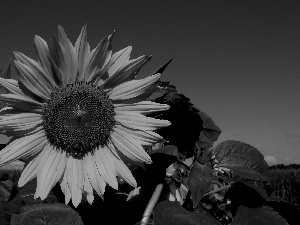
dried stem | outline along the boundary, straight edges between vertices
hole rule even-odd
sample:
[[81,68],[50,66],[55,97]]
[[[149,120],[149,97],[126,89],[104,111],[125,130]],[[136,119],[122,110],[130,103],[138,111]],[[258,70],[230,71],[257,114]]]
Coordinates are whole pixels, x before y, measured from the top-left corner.
[[147,225],[151,214],[161,194],[163,188],[163,184],[161,183],[157,185],[155,190],[145,210],[141,221],[141,225]]

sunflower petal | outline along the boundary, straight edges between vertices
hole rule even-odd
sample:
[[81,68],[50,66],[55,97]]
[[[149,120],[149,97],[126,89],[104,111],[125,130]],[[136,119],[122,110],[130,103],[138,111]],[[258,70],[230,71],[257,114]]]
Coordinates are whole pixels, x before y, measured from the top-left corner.
[[77,68],[78,60],[75,48],[73,46],[67,37],[66,33],[64,31],[63,27],[59,25],[58,28],[58,40],[60,44],[62,52],[64,56],[64,63],[66,67],[64,68],[66,69],[63,74],[69,73],[70,75],[70,81],[73,82],[75,81],[77,74]]
[[50,149],[50,154],[48,158],[45,162],[43,162],[44,165],[42,169],[39,173],[40,173],[39,180],[40,178],[40,195],[41,199],[45,199],[48,195],[50,191],[57,182],[61,177],[64,171],[66,164],[66,154],[65,152],[61,153],[53,149]]
[[78,56],[78,68],[77,68],[79,75],[79,80],[82,80],[84,77],[83,68],[84,70],[85,61],[86,61],[89,54],[89,49],[87,41],[87,36],[86,27],[85,25],[82,29],[80,34],[75,44],[75,50]]
[[57,74],[61,74],[62,80],[64,84],[66,84],[72,81],[72,79],[71,66],[74,66],[69,64],[71,64],[70,61],[69,57],[65,54],[65,50],[64,48],[59,42],[55,36],[52,36],[52,37],[50,41],[50,53],[53,59],[52,66],[55,70],[59,69],[59,73]]
[[144,131],[133,129],[129,129],[120,125],[116,125],[114,128],[131,135],[133,139],[134,139],[139,142],[140,142],[141,145],[150,145],[154,144],[158,142],[163,142],[164,140],[165,139],[158,134],[154,132],[150,131]]
[[116,73],[122,66],[123,65],[129,60],[131,54],[132,48],[132,46],[128,46],[128,47],[123,49],[119,51],[114,54],[113,55],[110,60],[110,61],[104,66],[108,68],[107,72],[108,72],[109,77]]
[[118,184],[116,178],[116,174],[114,166],[112,163],[110,158],[112,157],[107,148],[106,147],[95,151],[95,164],[99,173],[103,178],[103,180],[113,188],[117,190],[118,188]]
[[19,89],[18,81],[13,79],[5,79],[0,77],[0,84],[4,86],[10,93],[15,94],[24,95],[24,94],[20,88]]
[[105,183],[100,175],[99,175],[93,159],[92,158],[91,154],[89,152],[88,156],[84,157],[86,158],[85,164],[86,168],[86,173],[88,177],[89,181],[93,188],[97,193],[98,195],[102,197],[103,193],[104,195],[105,189],[106,183]]
[[140,144],[136,143],[138,142],[132,138],[128,135],[127,135],[123,132],[117,129],[114,130],[116,131],[112,133],[111,136],[112,143],[116,146],[119,151],[120,151],[126,156],[131,159],[135,161],[150,163],[152,162],[150,157],[145,151]]
[[26,96],[15,94],[1,94],[0,96],[0,100],[3,101],[14,108],[15,108],[27,111],[33,111],[37,109],[41,109],[43,105],[40,103]]
[[34,69],[18,61],[14,61],[16,66],[20,81],[27,87],[29,91],[33,93],[43,99],[50,99],[50,97],[51,89],[48,88],[43,80],[37,75],[37,71]]
[[72,202],[75,207],[77,207],[81,201],[82,197],[83,181],[82,164],[81,160],[74,159],[73,157],[68,157],[67,162],[66,171],[67,175],[67,183],[69,184],[72,196]]
[[0,127],[3,126],[17,125],[19,124],[30,123],[39,121],[43,122],[42,121],[41,115],[34,113],[19,113],[14,115],[8,116],[1,118],[0,123]]
[[106,79],[104,85],[103,83],[103,88],[106,89],[113,88],[118,85],[124,82],[129,81],[134,79],[140,70],[151,58],[151,56],[141,56],[136,59],[125,61],[120,69],[112,74],[108,79]]
[[88,175],[85,175],[84,180],[84,190],[87,196],[86,195],[87,201],[90,203],[88,204],[92,204],[94,200],[93,189],[93,188],[88,178]]
[[168,110],[170,107],[170,106],[166,104],[162,104],[150,101],[141,101],[141,102],[130,104],[114,104],[116,112],[117,111],[121,111],[119,112],[126,111],[124,112],[129,111],[136,112],[144,114],[147,114],[152,112]]
[[104,80],[111,76],[114,73],[122,66],[122,64],[128,60],[130,56],[132,48],[131,46],[128,47],[123,49],[113,54],[109,60],[103,67],[99,72],[99,73],[95,75],[95,79],[94,82],[98,87],[100,84],[100,79]]
[[42,188],[43,184],[40,182],[42,181],[41,178],[42,174],[41,173],[43,170],[46,162],[48,162],[49,158],[50,157],[53,150],[52,146],[51,148],[49,141],[44,147],[42,152],[40,153],[42,156],[40,160],[39,165],[37,167],[37,185],[36,192],[34,198],[38,198],[39,196],[41,199],[42,193]]
[[44,132],[40,132],[38,133],[20,138],[14,141],[8,145],[3,149],[0,152],[0,166],[1,166],[5,165],[22,157],[33,155],[42,150],[41,148],[41,144],[46,138]]
[[72,195],[71,192],[70,188],[67,182],[67,173],[65,172],[62,179],[60,186],[61,186],[61,190],[62,190],[65,196],[65,202],[66,206],[68,204],[70,200]]
[[[38,171],[37,168],[43,155],[43,154],[39,153],[41,154],[36,155],[23,170],[21,175],[18,181],[18,186],[21,187],[23,186],[34,178],[36,177]],[[48,143],[42,143],[45,145]]]
[[51,91],[53,91],[57,86],[52,77],[47,70],[47,67],[43,68],[41,64],[19,52],[14,52],[14,54],[17,60],[23,64],[28,66],[34,74],[32,74],[36,79],[40,83],[45,86],[45,87]]
[[109,92],[108,93],[110,99],[115,100],[122,100],[132,98],[137,96],[143,93],[150,87],[159,80],[160,76],[160,74],[156,74],[139,80],[134,80],[123,83],[117,86]]
[[115,167],[117,174],[120,177],[124,180],[129,184],[134,187],[138,186],[137,185],[136,181],[131,172],[125,164],[120,160],[115,157],[112,156],[111,158]]
[[116,111],[115,119],[123,125],[130,128],[134,129],[150,131],[148,130],[155,130],[155,129],[163,127],[168,126],[171,124],[168,120],[155,119],[155,118],[145,116],[139,113],[133,112],[124,112]]
[[108,36],[101,40],[101,41],[95,49],[91,52],[89,57],[87,66],[85,70],[85,79],[88,81],[93,81],[93,83],[95,79],[100,80],[103,74],[99,74],[99,73],[108,60],[111,58],[112,46],[112,39],[114,35],[114,33],[112,33],[112,34]]
[[34,42],[38,56],[38,60],[39,62],[47,73],[52,77],[53,81],[55,81],[56,85],[59,86],[62,84],[62,77],[61,73],[53,72],[55,73],[52,72],[53,64],[53,60],[51,57],[48,47],[47,43],[40,37],[36,35],[34,39]]

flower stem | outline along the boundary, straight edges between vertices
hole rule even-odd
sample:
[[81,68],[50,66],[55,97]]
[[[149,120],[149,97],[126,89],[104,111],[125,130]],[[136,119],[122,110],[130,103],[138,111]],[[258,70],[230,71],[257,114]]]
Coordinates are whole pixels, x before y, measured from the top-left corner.
[[155,190],[145,210],[141,221],[141,225],[147,225],[148,223],[148,221],[153,210],[161,194],[163,187],[163,183],[161,183],[157,185]]

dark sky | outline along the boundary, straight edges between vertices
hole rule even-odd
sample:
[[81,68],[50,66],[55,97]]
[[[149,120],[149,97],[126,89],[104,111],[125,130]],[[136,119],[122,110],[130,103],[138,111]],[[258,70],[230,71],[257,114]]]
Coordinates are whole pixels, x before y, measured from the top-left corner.
[[273,156],[279,163],[300,163],[300,99],[299,95],[300,77],[300,1],[278,0],[229,0],[215,0],[164,1],[160,0],[136,1],[128,0],[124,1],[82,1],[74,0],[48,1],[44,0],[16,1],[1,1],[0,26],[0,64],[4,65],[13,56],[12,51],[19,51],[36,60],[33,40],[35,33],[48,41],[53,33],[55,33],[59,24],[63,26],[70,40],[75,42],[83,25],[88,24],[88,40],[93,49],[102,38],[115,30],[116,34],[113,43],[113,52],[128,46],[133,46],[132,59],[141,55],[153,55],[152,59],[141,72],[141,76],[149,75],[174,56],[174,59],[162,77],[162,81],[170,81],[181,93],[190,98],[192,103],[208,114],[223,131],[217,143],[224,140],[233,139],[243,141],[257,148],[271,160]]

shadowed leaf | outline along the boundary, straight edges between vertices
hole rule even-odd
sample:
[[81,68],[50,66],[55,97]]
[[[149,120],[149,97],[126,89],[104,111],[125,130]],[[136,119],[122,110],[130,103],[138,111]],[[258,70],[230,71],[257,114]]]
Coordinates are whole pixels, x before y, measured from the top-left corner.
[[83,225],[80,217],[78,213],[76,212],[70,207],[66,205],[57,203],[55,204],[44,204],[28,206],[21,208],[21,214],[12,216],[11,225],[43,225],[47,224],[56,225]]
[[11,215],[14,214],[18,214],[20,213],[20,209],[23,205],[23,203],[21,197],[18,195],[10,201],[8,202],[3,202],[4,207],[7,213]]
[[264,159],[263,155],[255,148],[245,143],[237,141],[232,140],[228,140],[221,143],[215,148],[213,152],[215,157],[218,162],[218,167],[225,167],[229,169],[234,173],[244,178],[255,180],[259,180],[266,181],[269,179],[269,175],[268,166]]
[[178,150],[176,146],[171,145],[168,145],[164,146],[160,148],[153,150],[150,152],[149,151],[149,155],[155,154],[156,153],[160,153],[168,155],[177,157],[178,155]]
[[10,199],[11,192],[13,188],[14,184],[9,180],[5,180],[7,181],[0,181],[0,201],[8,201],[9,197]]
[[234,219],[231,224],[232,225],[259,225],[288,225],[287,221],[275,211],[271,208],[263,206],[264,207],[254,209],[245,207],[246,206],[241,205],[238,209],[237,213]]
[[[169,82],[164,82],[158,81],[157,85],[160,88],[150,96],[147,100],[154,101],[158,103],[168,104],[171,107],[167,110],[162,112],[155,112],[148,115],[160,119],[165,119],[171,122],[170,126],[159,129],[156,131],[168,141],[168,144],[177,146],[179,151],[187,158],[194,156],[197,151],[201,150],[204,144],[206,146],[217,139],[221,131],[214,123],[211,118],[194,106],[190,101],[190,99],[183,95],[178,93],[175,86],[169,84]],[[197,141],[199,142],[198,148],[194,148]]]
[[204,165],[199,164],[201,163],[195,162],[190,172],[189,176],[188,183],[191,193],[191,195],[194,207],[199,204],[199,200],[200,201],[207,190],[213,179],[213,177],[211,165],[209,162]]
[[203,225],[201,224],[210,225],[220,225],[220,223],[208,213],[203,212],[205,211],[195,212],[190,212],[186,210],[182,207],[180,206],[179,202],[177,202],[163,201],[157,205],[154,211],[154,224],[157,225]]

